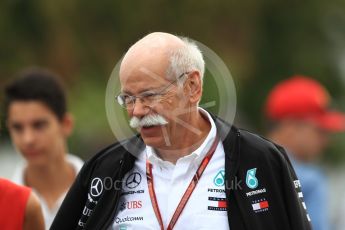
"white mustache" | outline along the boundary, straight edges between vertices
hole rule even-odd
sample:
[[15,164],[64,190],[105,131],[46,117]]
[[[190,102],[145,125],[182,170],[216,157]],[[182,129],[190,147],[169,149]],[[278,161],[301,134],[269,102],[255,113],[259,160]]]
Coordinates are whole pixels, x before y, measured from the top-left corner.
[[150,114],[152,115],[147,115],[140,119],[141,118],[136,117],[132,117],[130,120],[130,126],[134,129],[136,129],[140,127],[151,126],[161,125],[165,125],[169,123],[168,122],[165,118],[160,115],[156,114]]

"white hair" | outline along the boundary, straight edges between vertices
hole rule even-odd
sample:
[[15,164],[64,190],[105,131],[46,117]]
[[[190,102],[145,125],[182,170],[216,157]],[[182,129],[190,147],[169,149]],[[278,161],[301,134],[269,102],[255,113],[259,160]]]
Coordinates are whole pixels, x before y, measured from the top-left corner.
[[[171,51],[170,55],[169,64],[166,74],[170,80],[174,80],[180,76],[181,74],[193,71],[198,71],[200,75],[202,82],[204,76],[205,64],[202,53],[198,46],[192,41],[187,38],[181,37],[181,39],[184,43],[183,47],[176,50]],[[186,78],[183,78],[177,83],[182,84]]]

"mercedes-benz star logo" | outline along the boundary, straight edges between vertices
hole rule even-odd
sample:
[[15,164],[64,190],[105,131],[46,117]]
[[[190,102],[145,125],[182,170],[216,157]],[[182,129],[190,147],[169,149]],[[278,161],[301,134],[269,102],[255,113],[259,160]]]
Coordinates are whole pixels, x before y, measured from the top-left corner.
[[101,179],[97,177],[93,179],[91,183],[90,192],[92,196],[96,197],[100,195],[102,193],[103,189],[103,184]]
[[140,183],[142,178],[140,173],[136,172],[135,172],[131,174],[127,177],[126,182],[126,186],[131,189],[136,188]]

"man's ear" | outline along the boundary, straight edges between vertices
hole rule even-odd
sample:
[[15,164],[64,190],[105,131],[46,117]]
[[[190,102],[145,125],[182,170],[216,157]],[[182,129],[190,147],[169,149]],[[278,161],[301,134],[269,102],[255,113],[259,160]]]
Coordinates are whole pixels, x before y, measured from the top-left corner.
[[188,77],[186,81],[187,92],[189,95],[189,101],[193,104],[197,103],[201,100],[202,92],[202,82],[201,77],[199,71],[194,71],[190,73],[189,73]]
[[74,126],[74,118],[72,114],[68,113],[66,113],[63,118],[62,121],[61,120],[63,134],[66,138],[70,136],[73,130]]

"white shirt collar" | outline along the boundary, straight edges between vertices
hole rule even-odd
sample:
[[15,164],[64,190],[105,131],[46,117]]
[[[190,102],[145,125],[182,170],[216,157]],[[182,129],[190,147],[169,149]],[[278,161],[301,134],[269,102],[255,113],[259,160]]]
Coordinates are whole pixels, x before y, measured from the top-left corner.
[[[26,167],[26,163],[21,163],[23,164],[18,165],[15,171],[13,176],[12,176],[11,180],[18,184],[23,185],[25,185],[25,177],[24,172]],[[77,175],[84,163],[80,158],[74,155],[70,154],[66,154],[66,158],[67,162],[71,164]]]
[[[206,138],[200,146],[194,151],[188,155],[185,156],[179,159],[178,160],[178,161],[182,160],[191,161],[195,160],[195,163],[198,164],[200,163],[211,147],[216,137],[217,133],[217,129],[214,121],[211,116],[207,111],[202,108],[199,107],[198,109],[203,116],[210,122],[211,126],[211,128]],[[154,149],[150,146],[146,146],[146,150],[145,148],[147,158],[151,164],[158,164],[159,166],[172,167],[174,166],[171,162],[162,160],[156,153]]]
[[[67,192],[66,190],[59,198],[54,205],[53,209],[49,209],[47,204],[46,202],[40,194],[34,189],[31,189],[35,192],[39,199],[41,204],[42,210],[43,215],[45,223],[45,229],[49,229],[49,228],[52,223],[65,196]],[[67,162],[70,163],[75,171],[76,175],[78,174],[84,163],[83,160],[76,156],[71,154],[67,154],[66,157]],[[25,179],[24,172],[26,167],[25,163],[18,166],[12,179],[12,181],[18,184],[25,185]]]

